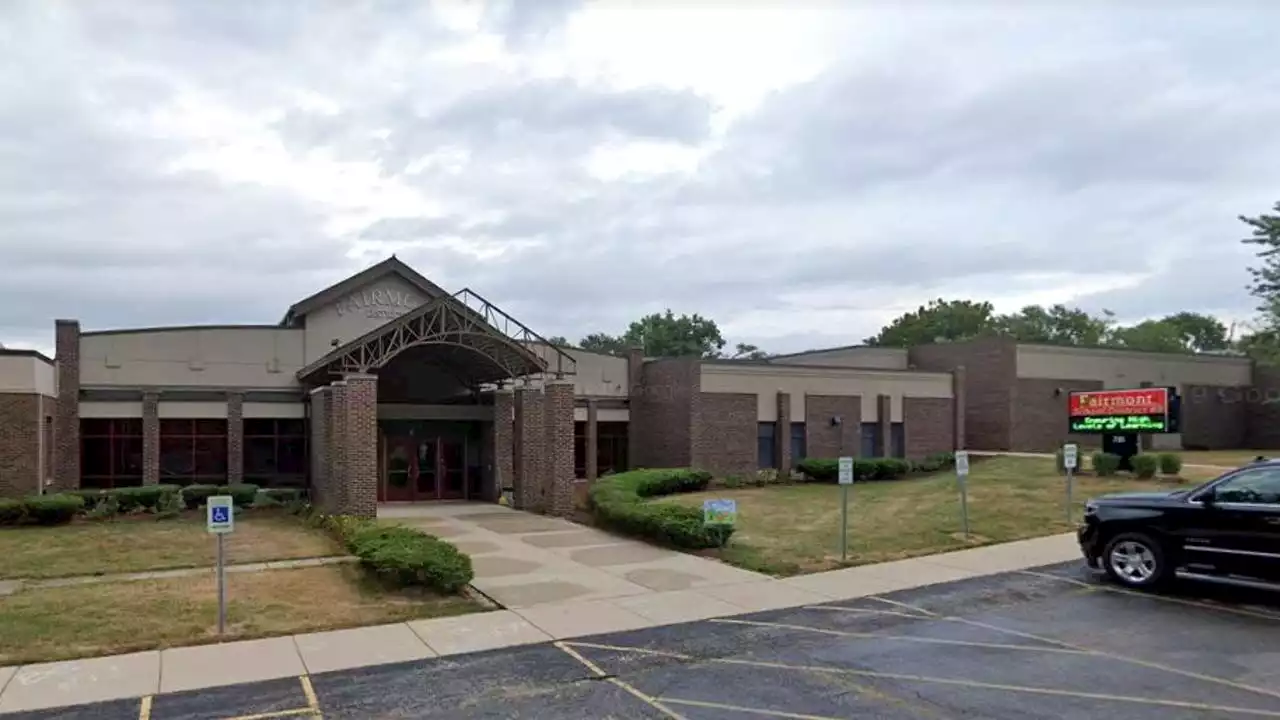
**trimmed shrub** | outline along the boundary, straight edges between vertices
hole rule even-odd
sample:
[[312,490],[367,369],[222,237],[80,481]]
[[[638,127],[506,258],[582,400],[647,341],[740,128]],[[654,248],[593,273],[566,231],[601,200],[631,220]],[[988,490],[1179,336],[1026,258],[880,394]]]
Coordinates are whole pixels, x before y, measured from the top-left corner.
[[73,495],[83,498],[86,508],[92,508],[104,497],[107,491],[103,489],[76,489],[74,490],[63,490],[58,494]]
[[1134,475],[1138,478],[1143,479],[1149,479],[1155,477],[1160,465],[1159,457],[1153,454],[1138,454],[1131,459],[1131,463]]
[[423,586],[447,593],[456,593],[472,581],[474,574],[470,558],[451,544],[419,531],[403,527],[385,527],[370,523],[353,534],[351,540],[351,549],[364,566],[385,582],[397,586]]
[[263,488],[258,491],[255,503],[262,498],[266,497],[281,504],[289,505],[300,502],[304,499],[304,491],[300,488]]
[[806,458],[797,463],[797,468],[809,482],[836,482],[838,478],[838,460],[833,458]]
[[955,460],[954,453],[950,452],[936,453],[928,456],[922,460],[912,463],[911,472],[926,473],[933,473],[954,468],[955,464]]
[[1100,477],[1114,476],[1118,472],[1120,463],[1120,457],[1114,453],[1096,452],[1091,455],[1091,462],[1094,473]]
[[26,514],[25,503],[21,500],[0,498],[0,525],[17,525],[24,521]]
[[234,505],[241,508],[248,507],[252,505],[260,489],[258,485],[246,483],[240,483],[220,487],[219,490],[232,497]]
[[84,498],[75,495],[65,494],[52,494],[24,498],[25,515],[31,521],[41,525],[53,525],[69,523],[84,507]]
[[1179,474],[1182,468],[1183,464],[1182,458],[1177,453],[1162,453],[1158,455],[1159,463],[1159,472],[1164,475],[1175,476]]
[[[110,520],[120,513],[120,505],[118,500],[114,497],[105,495],[97,498],[95,503],[90,506],[87,502],[84,514],[85,519],[96,521]],[[169,496],[177,500],[177,494]]]
[[166,496],[176,495],[180,489],[177,485],[143,485],[145,486],[128,487],[113,489],[102,493],[103,497],[116,499],[118,506],[118,511],[125,513],[146,510],[154,511],[163,503]]
[[[855,481],[893,480],[906,476],[914,468],[911,462],[898,458],[853,458],[853,472]],[[811,482],[838,482],[838,459],[824,458],[806,458],[796,466]]]
[[181,489],[181,496],[184,504],[187,509],[196,509],[206,504],[208,497],[220,494],[222,489],[221,486],[208,484],[192,484]]
[[724,546],[734,529],[728,526],[704,526],[702,509],[677,505],[644,503],[644,499],[666,495],[700,491],[707,487],[712,477],[709,472],[687,469],[641,469],[617,474],[597,480],[589,490],[590,507],[596,520],[603,526],[625,534],[641,537],[663,545],[686,549],[704,549]]

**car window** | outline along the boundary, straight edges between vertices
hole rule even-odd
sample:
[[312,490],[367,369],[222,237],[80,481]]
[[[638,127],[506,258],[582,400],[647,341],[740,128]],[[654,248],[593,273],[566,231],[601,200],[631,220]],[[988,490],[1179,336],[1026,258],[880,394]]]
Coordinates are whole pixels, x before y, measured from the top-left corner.
[[1215,501],[1221,503],[1280,504],[1280,467],[1268,467],[1244,471],[1215,487],[1214,494]]

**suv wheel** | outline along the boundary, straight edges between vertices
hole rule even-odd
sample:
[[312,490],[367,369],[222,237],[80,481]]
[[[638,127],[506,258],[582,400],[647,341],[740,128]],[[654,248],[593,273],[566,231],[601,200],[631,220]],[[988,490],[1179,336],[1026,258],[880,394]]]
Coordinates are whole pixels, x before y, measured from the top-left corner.
[[1163,582],[1169,574],[1164,551],[1160,544],[1147,535],[1136,533],[1124,533],[1112,538],[1107,544],[1102,557],[1102,564],[1109,577],[1126,586],[1134,588],[1146,588],[1155,586]]

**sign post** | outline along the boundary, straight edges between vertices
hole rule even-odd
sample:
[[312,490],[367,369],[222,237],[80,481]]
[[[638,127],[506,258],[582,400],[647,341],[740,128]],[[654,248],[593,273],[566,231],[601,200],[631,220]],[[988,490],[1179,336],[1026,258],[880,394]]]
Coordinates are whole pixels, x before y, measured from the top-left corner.
[[853,483],[854,477],[852,457],[839,457],[838,462],[838,480],[841,490],[841,501],[842,505],[841,520],[841,554],[842,562],[846,562],[848,553],[848,512],[849,490]]
[[1078,465],[1078,446],[1073,443],[1068,443],[1063,445],[1063,463],[1066,479],[1066,511],[1067,523],[1071,524],[1074,516],[1073,509],[1073,479],[1074,473]]
[[218,635],[224,634],[226,621],[226,582],[224,536],[234,531],[234,511],[233,498],[229,496],[210,496],[207,501],[207,532],[215,535],[217,543],[216,566],[218,601]]
[[970,533],[969,514],[967,504],[967,478],[969,474],[969,457],[967,451],[957,449],[954,454],[955,460],[955,466],[960,496],[963,537],[967,543]]

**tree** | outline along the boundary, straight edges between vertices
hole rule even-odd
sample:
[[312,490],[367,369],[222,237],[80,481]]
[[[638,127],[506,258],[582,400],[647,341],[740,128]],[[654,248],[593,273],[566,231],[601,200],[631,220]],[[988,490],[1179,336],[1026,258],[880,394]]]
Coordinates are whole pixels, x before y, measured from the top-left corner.
[[737,343],[735,347],[735,351],[730,359],[763,360],[770,357],[769,353],[763,351],[753,344],[741,343]]
[[565,336],[552,336],[546,339],[546,342],[551,345],[557,347],[569,347],[572,345]]
[[653,357],[675,357],[696,356],[706,358],[720,357],[726,343],[714,321],[696,314],[677,316],[669,309],[662,313],[653,313],[631,323],[622,340],[629,347],[643,347],[646,355]]
[[912,312],[908,312],[894,319],[876,335],[865,340],[865,344],[880,347],[907,347],[943,341],[960,341],[995,333],[994,309],[991,303],[962,300],[949,301],[936,299]]
[[1147,352],[1166,352],[1173,353],[1187,351],[1184,339],[1177,327],[1164,320],[1147,320],[1132,326],[1117,328],[1113,333],[1110,344],[1121,348]]
[[593,333],[586,336],[578,343],[578,347],[585,351],[618,356],[624,356],[627,348],[626,342],[620,337],[611,336],[604,333]]
[[[1261,214],[1256,217],[1241,216],[1238,218],[1252,229],[1252,235],[1240,242],[1258,247],[1256,255],[1261,261],[1261,266],[1248,268],[1253,280],[1248,287],[1251,294],[1260,300],[1259,312],[1271,313],[1280,307],[1280,215]],[[1273,212],[1280,213],[1280,202],[1273,205]]]
[[1181,339],[1183,350],[1202,353],[1209,352],[1219,352],[1229,348],[1228,328],[1216,318],[1198,313],[1185,311],[1164,317],[1160,322],[1170,327],[1175,334]]
[[1096,317],[1083,310],[1059,304],[1047,308],[1035,305],[1027,306],[1017,313],[999,316],[993,321],[997,333],[1014,338],[1020,342],[1080,346],[1098,346],[1106,343],[1112,330],[1113,314],[1104,310],[1102,317]]

